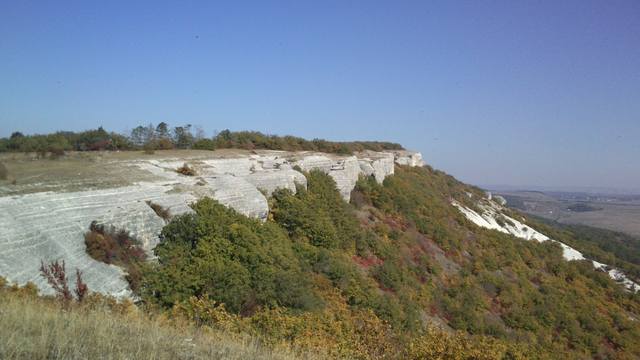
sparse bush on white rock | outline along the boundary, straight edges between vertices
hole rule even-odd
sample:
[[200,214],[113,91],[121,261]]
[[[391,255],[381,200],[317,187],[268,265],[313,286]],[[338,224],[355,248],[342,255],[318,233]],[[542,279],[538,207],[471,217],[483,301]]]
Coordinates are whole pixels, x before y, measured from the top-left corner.
[[[297,165],[304,171],[318,169],[333,177],[344,200],[348,200],[360,174],[373,176],[380,183],[385,177],[394,173],[394,163],[412,166],[423,166],[421,154],[406,151],[383,153],[367,152],[353,156],[341,156],[330,154],[265,151],[258,154],[229,156],[223,157],[214,152],[208,157],[145,159],[121,161],[116,166],[139,169],[152,173],[157,180],[135,183],[120,187],[70,192],[42,192],[20,195],[0,195],[0,275],[20,285],[32,280],[44,293],[52,293],[38,272],[40,261],[65,260],[68,269],[80,269],[91,290],[118,296],[131,296],[121,268],[96,261],[85,253],[84,235],[93,221],[128,231],[143,244],[149,254],[157,244],[165,221],[149,206],[148,202],[160,205],[175,216],[191,211],[189,204],[205,196],[211,197],[245,215],[266,220],[269,205],[265,196],[280,188],[285,188],[295,192],[297,186],[307,187],[305,175],[293,169]],[[180,175],[175,170],[186,163],[197,172],[195,176]],[[76,179],[91,184],[93,179]]]
[[[527,240],[535,240],[540,242],[549,241],[557,242],[563,248],[563,256],[567,261],[576,260],[588,260],[580,252],[573,248],[558,241],[554,240],[523,223],[513,218],[506,215],[501,211],[502,207],[494,201],[485,199],[481,199],[478,203],[481,213],[475,211],[466,207],[458,202],[454,201],[452,203],[467,219],[481,227],[495,230]],[[623,273],[619,270],[602,263],[593,260],[589,260],[596,269],[606,272],[610,277],[630,291],[640,291],[640,285],[632,281]]]

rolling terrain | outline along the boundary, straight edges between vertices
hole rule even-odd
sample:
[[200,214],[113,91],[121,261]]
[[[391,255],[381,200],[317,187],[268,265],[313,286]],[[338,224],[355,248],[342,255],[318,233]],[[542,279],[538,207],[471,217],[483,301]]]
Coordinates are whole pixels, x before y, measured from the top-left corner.
[[622,232],[640,238],[640,195],[615,195],[557,192],[509,191],[498,191],[494,192],[506,199],[509,206],[533,215],[556,221],[565,224],[578,224]]

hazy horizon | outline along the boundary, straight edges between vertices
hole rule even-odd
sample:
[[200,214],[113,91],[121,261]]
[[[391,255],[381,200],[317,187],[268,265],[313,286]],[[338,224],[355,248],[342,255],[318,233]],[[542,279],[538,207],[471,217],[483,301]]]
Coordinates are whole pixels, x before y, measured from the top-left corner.
[[11,132],[44,133],[60,130],[82,130],[101,126],[121,133],[140,124],[167,122],[174,126],[188,123],[202,126],[210,136],[214,130],[253,130],[273,134],[337,140],[381,140],[397,142],[422,153],[427,163],[471,184],[507,184],[512,186],[579,187],[639,190],[640,182],[640,2],[630,1],[611,3],[591,1],[480,4],[472,2],[407,2],[399,4],[326,2],[321,5],[297,2],[213,5],[207,2],[169,5],[152,2],[113,2],[97,4],[9,2],[0,6],[0,136],[9,136]]

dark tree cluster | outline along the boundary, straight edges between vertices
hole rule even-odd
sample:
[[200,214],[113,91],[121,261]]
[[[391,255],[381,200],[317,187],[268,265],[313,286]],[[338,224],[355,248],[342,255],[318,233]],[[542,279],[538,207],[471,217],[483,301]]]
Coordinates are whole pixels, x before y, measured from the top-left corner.
[[286,136],[266,135],[259,132],[247,131],[233,132],[225,129],[209,139],[200,127],[193,128],[191,124],[171,127],[164,121],[155,126],[152,124],[136,126],[129,134],[124,135],[113,132],[108,132],[101,127],[97,129],[80,132],[60,131],[52,134],[38,135],[25,135],[20,132],[15,132],[8,138],[0,138],[0,152],[13,152],[36,153],[43,157],[47,155],[54,157],[61,156],[67,151],[135,150],[143,150],[152,154],[155,150],[186,149],[211,150],[229,148],[252,150],[256,149],[294,151],[317,151],[330,153],[349,154],[360,151],[369,150],[377,151],[390,150],[403,150],[402,146],[396,143],[367,141],[345,142],[335,142],[319,139],[309,140],[292,136]]

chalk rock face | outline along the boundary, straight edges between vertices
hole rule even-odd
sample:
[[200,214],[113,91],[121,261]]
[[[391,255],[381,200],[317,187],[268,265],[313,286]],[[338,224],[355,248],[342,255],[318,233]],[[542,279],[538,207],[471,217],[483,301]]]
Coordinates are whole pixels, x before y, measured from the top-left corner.
[[296,191],[296,185],[300,185],[306,188],[307,180],[305,176],[299,172],[291,169],[282,167],[282,169],[257,171],[245,177],[246,180],[258,189],[264,191],[268,194],[272,194],[276,189],[288,189],[295,193]]
[[303,171],[320,170],[326,173],[330,172],[333,165],[333,160],[326,155],[309,155],[307,156],[303,156],[301,160],[297,161],[294,166],[299,166]]
[[345,201],[349,201],[351,192],[355,186],[360,174],[360,166],[356,157],[354,156],[338,161],[333,165],[328,173],[334,180],[341,195]]
[[367,176],[374,176],[374,177],[378,183],[382,183],[387,176],[394,174],[394,154],[390,153],[374,153],[371,152],[367,153],[363,153],[362,158],[358,159],[362,173]]
[[254,159],[248,158],[233,158],[229,159],[221,159],[203,160],[201,170],[199,173],[210,175],[228,174],[240,177],[249,175],[257,163]]
[[388,176],[394,174],[394,154],[390,153],[364,152],[353,156],[338,158],[331,158],[325,155],[313,155],[305,156],[294,164],[298,166],[304,171],[316,169],[324,172],[333,178],[342,197],[349,202],[351,192],[354,188],[357,181],[360,175],[373,176],[380,183]]
[[62,193],[38,193],[12,197],[0,197],[0,274],[11,281],[23,284],[30,280],[46,293],[51,293],[51,289],[39,275],[40,260],[47,261],[60,259],[65,261],[68,272],[72,273],[76,267],[82,271],[85,280],[92,290],[118,296],[128,296],[129,292],[127,283],[120,268],[93,260],[86,253],[84,235],[92,221],[127,227],[140,238],[147,247],[155,246],[157,235],[164,225],[151,208],[145,204],[144,200],[163,196],[164,190],[162,186],[149,184],[91,191]]
[[423,166],[425,165],[424,161],[423,161],[421,153],[417,152],[406,151],[402,150],[403,151],[394,151],[393,153],[395,157],[395,162],[400,165],[407,165],[412,167]]
[[295,164],[304,171],[319,170],[327,174],[333,178],[342,197],[347,201],[350,199],[350,195],[358,179],[361,172],[361,167],[357,158],[353,156],[337,159],[332,159],[326,156],[320,155],[311,155],[304,157]]
[[[421,155],[404,151],[401,156],[388,152],[382,153],[368,152],[351,156],[339,156],[335,154],[271,152],[266,151],[258,154],[221,154],[206,151],[205,155],[177,157],[128,158],[103,164],[126,174],[134,170],[148,175],[145,180],[112,187],[94,188],[92,184],[100,183],[98,178],[79,178],[75,176],[69,180],[80,184],[81,191],[47,191],[15,195],[15,191],[0,189],[0,275],[19,284],[33,281],[43,293],[51,294],[52,290],[39,274],[40,261],[64,260],[71,280],[75,281],[74,273],[76,268],[83,272],[83,277],[91,290],[120,297],[130,297],[131,293],[121,268],[96,261],[87,255],[84,236],[93,221],[127,231],[140,242],[150,256],[159,241],[159,235],[166,222],[151,206],[160,207],[172,216],[192,212],[190,204],[207,195],[245,215],[265,220],[269,211],[266,197],[282,187],[295,193],[297,186],[307,187],[307,180],[302,173],[293,169],[296,165],[305,171],[317,169],[326,173],[334,179],[342,197],[347,201],[360,175],[374,176],[381,183],[385,177],[394,173],[394,163],[419,164]],[[185,176],[175,171],[185,164],[195,170],[196,176]],[[47,181],[46,170],[41,177]],[[51,179],[59,182],[67,180]]]
[[225,174],[212,177],[205,177],[205,179],[213,191],[212,198],[218,201],[222,204],[232,208],[245,215],[262,219],[266,219],[268,212],[268,205],[265,196],[252,184],[243,178]]

